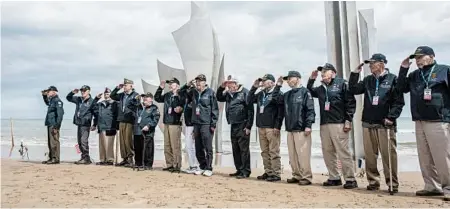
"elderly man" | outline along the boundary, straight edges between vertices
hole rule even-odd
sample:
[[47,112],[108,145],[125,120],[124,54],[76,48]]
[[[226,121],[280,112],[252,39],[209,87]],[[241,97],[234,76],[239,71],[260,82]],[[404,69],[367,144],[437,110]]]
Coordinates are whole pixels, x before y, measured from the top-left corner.
[[[342,165],[342,169],[346,183],[344,185],[344,189],[352,189],[358,187],[355,177],[354,162],[350,151],[349,140],[349,132],[351,129],[351,124],[355,110],[356,102],[354,95],[349,92],[347,83],[344,79],[336,77],[336,68],[331,64],[327,62],[324,66],[320,66],[312,72],[311,76],[308,82],[307,87],[313,97],[319,99],[320,113],[320,131],[324,160],[329,173],[329,177],[327,181],[323,183],[323,186],[336,186],[343,185],[338,170],[337,161],[339,157]],[[321,72],[322,80],[322,85],[318,87],[313,87],[315,81],[319,72]]]
[[[180,84],[178,79],[174,78],[166,81],[161,81],[161,83],[155,94],[155,101],[159,103],[164,103],[164,114],[163,118],[164,128],[164,151],[166,163],[166,168],[163,168],[164,171],[179,172],[182,165],[181,144],[181,138],[182,124],[181,119],[185,100],[180,93]],[[162,94],[164,88],[166,83],[170,85],[170,92]]]
[[[114,143],[116,134],[118,127],[117,117],[118,113],[118,102],[111,99],[110,95],[111,91],[109,88],[105,88],[104,92],[97,95],[93,102],[93,107],[95,115],[94,120],[94,125],[97,129],[99,134],[99,161],[96,165],[114,165]],[[99,101],[103,95],[105,99],[100,102]]]
[[287,133],[287,139],[289,158],[290,164],[292,168],[292,172],[293,178],[287,180],[288,183],[297,183],[300,185],[310,185],[312,181],[311,160],[311,129],[312,125],[315,121],[314,101],[309,90],[301,85],[301,74],[297,71],[289,71],[287,76],[278,79],[277,85],[281,86],[283,84],[283,80],[286,80],[291,90],[285,93],[279,103],[282,104],[285,118],[285,126]]
[[[412,119],[415,123],[417,146],[420,165],[425,185],[424,189],[416,192],[416,196],[440,196],[444,194],[444,201],[450,201],[450,66],[436,63],[434,50],[428,46],[419,46],[415,52],[404,60],[401,65],[398,80],[398,86],[403,93],[410,92],[411,100],[411,109]],[[415,59],[418,69],[413,71],[407,76],[411,64],[410,59]]]
[[203,175],[209,177],[213,175],[212,169],[213,153],[212,142],[217,121],[218,121],[219,111],[218,104],[215,93],[206,83],[206,75],[200,74],[195,79],[195,85],[186,84],[183,88],[192,88],[188,90],[188,103],[192,101],[192,122],[194,126],[194,131],[195,147],[197,159],[200,165],[200,169],[194,174],[199,175]]
[[154,134],[160,117],[160,113],[158,108],[153,102],[153,94],[149,92],[141,95],[143,102],[138,107],[137,117],[137,121],[135,125],[134,133],[135,159],[135,168],[143,168],[143,170],[153,170],[154,150]]
[[[230,129],[232,149],[234,162],[236,168],[236,172],[229,175],[240,179],[247,178],[251,175],[250,158],[250,131],[253,125],[254,111],[253,103],[249,103],[247,99],[249,92],[248,90],[238,83],[236,79],[229,77],[230,79],[223,82],[221,86],[218,87],[217,92],[217,100],[220,102],[226,102],[226,114],[227,122],[231,125]],[[228,91],[224,91],[226,87],[228,87]]]
[[44,164],[60,164],[60,143],[59,139],[60,135],[60,130],[64,114],[63,103],[60,99],[57,93],[58,91],[55,86],[51,86],[45,90],[41,91],[43,98],[44,102],[48,107],[46,116],[45,121],[45,126],[47,126],[48,141],[49,155],[48,154],[49,160],[41,162]]
[[[91,104],[93,103],[93,99],[90,94],[90,86],[84,85],[79,89],[75,89],[68,94],[66,98],[68,101],[74,103],[76,106],[75,113],[73,119],[73,124],[77,125],[77,135],[78,145],[81,151],[81,159],[74,164],[92,164],[91,159],[89,153],[89,143],[88,145],[89,140],[90,130],[94,130],[92,126],[92,122],[94,114],[94,109],[91,108]],[[81,91],[82,96],[73,96]]]
[[[134,82],[131,80],[125,78],[123,84],[119,84],[111,93],[111,98],[116,101],[119,101],[119,109],[118,116],[117,120],[119,121],[120,145],[121,156],[124,160],[117,165],[120,166],[124,166],[129,167],[133,165],[134,148],[133,147],[133,126],[135,122],[137,109],[138,107],[136,103],[140,102],[135,98],[140,95],[134,91],[133,86]],[[118,91],[123,88],[123,92],[118,94]]]
[[[354,95],[364,94],[364,105],[362,118],[363,134],[363,140],[366,164],[366,171],[369,184],[366,190],[379,190],[380,184],[380,175],[378,171],[377,164],[378,151],[380,149],[383,166],[384,176],[390,192],[397,193],[399,184],[397,174],[396,129],[396,120],[401,114],[404,103],[403,94],[396,89],[397,81],[397,77],[389,72],[385,67],[387,63],[386,57],[382,54],[373,54],[371,58],[358,66],[356,70],[351,73],[349,81],[349,89]],[[369,64],[372,75],[369,75],[359,82],[360,72],[364,63]],[[389,167],[389,155],[391,158],[391,167]],[[390,179],[390,169],[392,169],[392,179]],[[390,182],[392,182],[392,192],[390,188]]]
[[[282,125],[283,115],[283,107],[279,105],[278,101],[282,98],[283,94],[280,90],[281,86],[280,85],[276,85],[274,76],[271,74],[267,74],[260,78],[256,79],[249,93],[248,97],[249,103],[257,103],[256,125],[258,128],[261,152],[265,173],[257,177],[258,180],[264,180],[272,182],[280,181],[281,168],[280,145],[280,130]],[[255,94],[260,85],[262,81],[262,90]]]

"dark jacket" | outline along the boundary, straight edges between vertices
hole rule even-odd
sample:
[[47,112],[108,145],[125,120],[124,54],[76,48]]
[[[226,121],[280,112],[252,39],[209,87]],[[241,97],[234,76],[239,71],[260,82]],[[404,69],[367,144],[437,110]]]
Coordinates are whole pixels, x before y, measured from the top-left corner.
[[[155,130],[158,123],[159,122],[160,114],[159,110],[157,106],[153,104],[152,104],[148,107],[144,107],[140,105],[139,105],[138,109],[136,122],[134,126],[134,135],[143,135],[151,137],[154,137]],[[149,130],[145,132],[141,130],[146,126],[148,126]],[[139,120],[140,117],[140,122]]]
[[309,91],[304,87],[300,87],[298,88],[294,88],[285,93],[280,101],[283,106],[285,119],[285,125],[286,131],[291,132],[301,132],[305,130],[305,128],[310,128],[315,121],[314,101]]
[[98,103],[99,99],[99,98],[96,97],[93,102],[94,116],[95,114],[94,121],[94,126],[97,126],[98,133],[100,133],[104,131],[108,132],[107,135],[115,135],[116,131],[118,128],[117,115],[118,117],[118,102],[111,99],[112,100],[104,100]]
[[[164,110],[163,123],[165,124],[176,125],[180,125],[182,124],[181,120],[182,112],[178,113],[175,112],[175,108],[179,106],[183,108],[185,103],[185,99],[183,94],[179,93],[180,94],[175,96],[173,92],[169,92],[165,93],[162,96],[163,88],[159,87],[158,88],[154,96],[155,101],[159,103],[164,103]],[[170,115],[169,112],[169,107],[170,109]]]
[[[356,101],[354,95],[349,91],[347,82],[341,78],[334,78],[328,85],[323,83],[322,85],[317,87],[313,87],[315,79],[309,79],[307,87],[311,94],[314,98],[318,98],[319,102],[320,110],[320,125],[329,124],[341,124],[347,121],[352,122],[353,116],[355,112],[356,106]],[[327,112],[325,109],[325,102],[327,101],[330,103],[329,109]]]
[[245,127],[248,129],[252,128],[254,116],[254,107],[253,103],[249,103],[247,99],[249,91],[240,84],[238,89],[235,93],[231,94],[230,92],[224,92],[225,88],[221,86],[218,88],[216,97],[218,102],[226,102],[226,117],[228,124],[237,124],[246,123]]
[[48,107],[46,116],[45,121],[45,125],[49,127],[52,127],[59,130],[61,126],[64,114],[63,103],[57,95],[53,97],[49,98],[47,95],[43,95],[43,99],[45,103]]
[[94,115],[94,111],[91,107],[92,104],[94,100],[90,95],[88,99],[83,100],[83,98],[79,96],[74,96],[74,92],[69,92],[69,93],[66,97],[66,98],[69,102],[73,103],[77,106],[76,107],[73,119],[73,124],[77,125],[78,126],[91,126]]
[[[215,129],[219,116],[219,111],[218,104],[215,93],[211,88],[207,87],[204,91],[200,93],[193,87],[188,88],[185,84],[182,88],[183,91],[187,93],[188,103],[192,102],[192,121],[191,119],[192,124],[203,125],[209,125]],[[196,114],[197,106],[199,109],[199,115]]]
[[184,121],[186,126],[193,126],[192,121],[192,102],[187,103],[187,100],[183,109],[184,119]]
[[[272,128],[281,129],[282,124],[284,115],[284,111],[283,105],[280,105],[279,101],[283,98],[283,94],[281,90],[280,91],[281,86],[277,85],[269,91],[264,90],[259,92],[255,95],[257,88],[252,87],[249,93],[248,98],[249,102],[257,104],[256,117],[256,126],[259,128]],[[263,113],[260,112],[262,106],[264,106]]]
[[359,78],[359,73],[351,73],[349,81],[349,90],[355,95],[364,94],[364,105],[362,118],[362,122],[365,122],[369,124],[373,124],[384,125],[384,119],[388,119],[396,124],[396,120],[400,115],[405,104],[403,94],[398,91],[395,87],[397,83],[397,77],[393,74],[389,73],[387,69],[386,69],[385,73],[379,76],[379,87],[378,94],[379,98],[378,105],[374,105],[372,104],[376,89],[376,82],[377,80],[374,75],[368,75],[363,80],[358,82]]
[[119,110],[117,119],[119,122],[126,123],[134,124],[136,117],[137,108],[140,103],[141,102],[135,98],[139,95],[139,94],[133,90],[128,96],[124,92],[120,93],[117,92],[121,89],[116,87],[111,93],[110,95],[111,99],[112,99],[119,102],[118,106]]
[[[441,65],[436,63],[432,65],[426,66],[422,69],[418,69],[412,72],[407,77],[408,68],[400,68],[399,76],[397,85],[401,92],[406,93],[410,92],[411,102],[411,112],[413,121],[421,120],[424,121],[436,121],[450,123],[450,67],[446,65]],[[424,100],[424,91],[426,87],[426,83],[422,77],[422,72],[425,79],[430,78],[429,87],[431,90],[431,94],[432,98],[431,101]],[[433,66],[435,66],[431,75],[429,78]]]

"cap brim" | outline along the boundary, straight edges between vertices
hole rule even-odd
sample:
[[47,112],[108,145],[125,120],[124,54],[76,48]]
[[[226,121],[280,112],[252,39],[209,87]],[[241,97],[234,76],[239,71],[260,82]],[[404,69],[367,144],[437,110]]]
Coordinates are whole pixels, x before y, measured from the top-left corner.
[[289,76],[285,76],[284,75],[283,80],[288,80]]
[[323,69],[323,67],[322,66],[318,66],[317,69],[318,71],[322,71]]
[[411,54],[409,57],[409,59],[415,59],[416,56],[421,56],[425,54]]

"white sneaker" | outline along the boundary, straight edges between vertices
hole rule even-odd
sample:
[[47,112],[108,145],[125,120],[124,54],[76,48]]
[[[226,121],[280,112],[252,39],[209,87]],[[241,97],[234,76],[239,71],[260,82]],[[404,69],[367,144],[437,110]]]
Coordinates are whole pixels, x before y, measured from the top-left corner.
[[196,175],[202,175],[205,171],[201,169],[197,169],[194,173]]
[[197,167],[189,167],[189,168],[184,170],[185,173],[189,174],[193,174],[198,170]]
[[203,172],[203,175],[209,177],[211,177],[213,174],[213,172],[209,170],[207,170]]

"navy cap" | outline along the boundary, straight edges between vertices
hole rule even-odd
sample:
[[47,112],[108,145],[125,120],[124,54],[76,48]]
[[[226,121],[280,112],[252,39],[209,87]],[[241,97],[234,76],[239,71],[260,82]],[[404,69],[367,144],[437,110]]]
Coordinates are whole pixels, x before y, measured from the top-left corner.
[[414,53],[409,56],[410,59],[414,59],[416,55],[417,56],[426,55],[435,56],[434,50],[430,47],[426,46],[419,46],[415,51]]
[[289,71],[287,76],[285,76],[284,75],[283,80],[288,80],[288,78],[292,77],[296,77],[301,78],[301,74],[297,71]]
[[206,76],[203,74],[198,75],[195,79],[196,80],[202,81],[206,81]]
[[104,93],[111,93],[111,89],[110,89],[106,87],[104,91]]
[[259,79],[262,81],[270,80],[274,82],[275,82],[275,77],[271,74],[266,74],[261,78]]
[[387,64],[388,60],[387,62],[386,56],[380,53],[375,53],[377,54],[373,54],[371,58],[367,60],[364,61],[365,64],[367,64],[371,62],[382,62],[386,64]]
[[318,66],[317,69],[318,71],[327,70],[331,70],[336,73],[337,73],[337,71],[333,65],[329,63],[326,63],[326,64],[322,66]]
[[80,89],[81,91],[90,90],[92,89],[88,86],[86,85],[83,85]]
[[150,92],[148,92],[144,94],[141,94],[141,97],[148,97],[153,98],[153,94]]
[[54,91],[58,92],[57,88],[55,86],[52,86],[48,87],[49,88],[45,91]]
[[180,85],[180,83],[178,79],[177,78],[173,78],[169,80],[164,81],[169,84],[174,83],[178,83],[176,84]]

